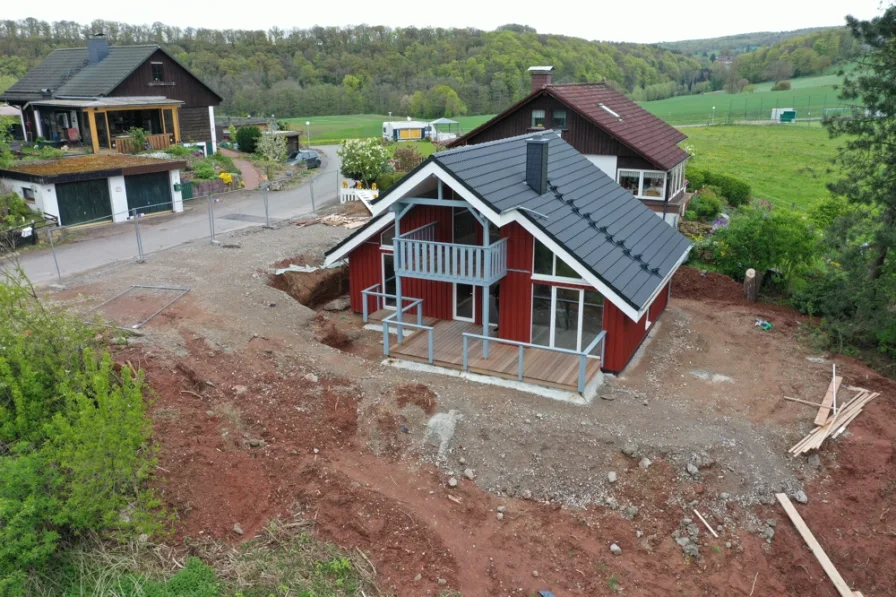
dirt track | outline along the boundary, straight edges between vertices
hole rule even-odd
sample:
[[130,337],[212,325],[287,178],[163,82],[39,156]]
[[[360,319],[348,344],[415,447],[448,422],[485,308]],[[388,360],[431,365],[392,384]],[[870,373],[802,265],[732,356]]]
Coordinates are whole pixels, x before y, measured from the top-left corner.
[[[132,284],[188,285],[193,291],[145,327],[146,337],[119,352],[118,358],[143,366],[158,398],[153,409],[164,497],[177,516],[176,537],[213,537],[235,542],[247,539],[272,517],[298,510],[316,523],[316,533],[347,548],[364,549],[377,568],[380,588],[398,595],[436,595],[451,588],[469,596],[529,594],[541,588],[562,595],[749,595],[755,579],[754,595],[835,596],[834,589],[779,508],[768,504],[773,491],[805,489],[810,501],[800,511],[848,582],[867,596],[896,594],[896,523],[890,510],[896,500],[894,385],[848,359],[835,360],[848,382],[884,392],[850,427],[844,438],[822,448],[820,469],[785,458],[786,449],[810,429],[813,409],[781,400],[782,394],[818,401],[824,391],[831,361],[814,364],[797,340],[800,318],[785,308],[745,304],[738,285],[686,269],[673,282],[673,302],[635,364],[588,408],[563,404],[526,394],[381,366],[377,333],[361,332],[359,318],[342,312],[329,317],[357,341],[346,352],[313,341],[314,313],[267,284],[268,266],[296,255],[316,256],[348,231],[318,226],[241,234],[241,249],[223,249],[197,243],[153,256],[147,264],[96,275],[56,296],[84,310]],[[723,530],[717,541],[699,527],[700,557],[685,557],[673,535],[695,506]],[[442,458],[425,435],[430,417],[452,411],[460,415]],[[752,326],[756,316],[773,322],[772,332],[760,332]],[[684,471],[693,453],[702,462],[696,476]],[[760,537],[769,519],[777,521],[771,543]],[[620,452],[628,442],[638,445],[635,458]],[[637,465],[644,455],[654,462],[647,470]],[[623,548],[621,557],[609,553],[611,542]],[[455,490],[446,484],[452,473],[460,482]],[[606,478],[611,469],[620,479],[613,485]],[[463,478],[464,468],[472,469],[474,481]]]

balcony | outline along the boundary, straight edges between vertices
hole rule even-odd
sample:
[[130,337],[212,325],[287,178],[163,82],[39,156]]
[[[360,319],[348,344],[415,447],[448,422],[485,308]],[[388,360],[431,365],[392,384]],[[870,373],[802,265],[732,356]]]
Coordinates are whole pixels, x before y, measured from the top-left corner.
[[[112,147],[120,153],[136,153],[144,151],[145,147],[138,147],[135,141],[129,136],[117,136],[112,138]],[[146,134],[146,140],[152,150],[163,150],[168,148],[173,145],[175,136],[172,132],[171,134]]]
[[507,272],[507,238],[486,246],[478,246],[439,242],[435,241],[436,222],[409,232],[394,239],[395,272],[398,276],[485,286],[491,285],[504,277]]

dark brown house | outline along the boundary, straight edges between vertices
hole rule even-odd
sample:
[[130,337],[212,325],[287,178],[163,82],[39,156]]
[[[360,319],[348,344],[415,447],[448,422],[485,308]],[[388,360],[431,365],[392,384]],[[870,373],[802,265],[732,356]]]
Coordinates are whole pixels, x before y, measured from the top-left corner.
[[152,149],[161,149],[180,142],[203,142],[213,151],[217,142],[214,124],[214,108],[223,100],[220,96],[158,45],[109,46],[103,35],[95,35],[88,39],[87,47],[56,50],[0,96],[0,100],[22,108],[26,136],[30,140],[42,138],[55,143],[83,143],[97,153],[104,150],[126,152],[132,149],[130,129],[142,128]]
[[675,225],[686,206],[685,181],[685,167],[689,154],[677,145],[688,137],[605,83],[553,84],[553,67],[531,67],[532,91],[528,96],[482,125],[450,143],[450,147],[477,144],[544,130],[560,131],[563,139],[669,223]]

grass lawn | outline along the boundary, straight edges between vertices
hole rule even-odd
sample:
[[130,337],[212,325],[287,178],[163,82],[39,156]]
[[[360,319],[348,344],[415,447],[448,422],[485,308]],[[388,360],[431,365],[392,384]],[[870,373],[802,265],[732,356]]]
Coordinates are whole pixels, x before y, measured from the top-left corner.
[[830,113],[831,108],[842,107],[844,102],[838,98],[838,90],[834,87],[842,80],[836,73],[821,76],[792,79],[792,91],[771,92],[771,84],[759,84],[753,93],[728,94],[723,91],[699,95],[681,96],[655,101],[641,102],[642,107],[673,125],[691,124],[728,123],[746,120],[769,120],[773,108],[794,108],[797,112],[797,118],[820,118],[825,112]]
[[692,145],[696,154],[689,163],[698,167],[738,176],[751,184],[754,196],[769,200],[776,206],[806,208],[827,194],[825,185],[834,179],[831,169],[831,161],[842,141],[829,139],[826,129],[816,126],[810,127],[798,125],[689,127],[683,130],[690,138],[683,143]]
[[[367,114],[359,115],[319,116],[290,118],[285,120],[291,123],[301,130],[305,131],[305,122],[310,122],[312,144],[325,144],[329,142],[335,143],[344,139],[359,138],[380,137],[382,133],[382,123],[389,120],[389,116]],[[469,131],[490,119],[493,115],[454,117],[459,123],[463,133]],[[399,119],[393,116],[393,120]]]

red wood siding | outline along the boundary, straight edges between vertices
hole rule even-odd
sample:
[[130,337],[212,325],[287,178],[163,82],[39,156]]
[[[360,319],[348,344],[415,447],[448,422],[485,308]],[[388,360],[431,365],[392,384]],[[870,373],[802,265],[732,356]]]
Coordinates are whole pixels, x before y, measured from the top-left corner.
[[508,238],[507,257],[509,269],[519,271],[509,271],[499,284],[499,324],[498,333],[499,337],[516,341],[529,342],[531,337],[532,297],[531,273],[534,245],[533,237],[518,224],[514,222],[501,229],[501,238]]
[[[375,235],[376,242],[365,242],[350,253],[349,258],[349,293],[352,311],[359,313],[363,312],[362,291],[365,289],[382,282],[382,272],[381,254],[378,235]],[[375,298],[368,298],[368,307],[370,314],[377,309]]]
[[[449,320],[453,318],[453,308],[452,297],[453,287],[451,283],[412,278],[402,277],[402,295],[405,296],[423,299],[423,311],[425,316]],[[442,207],[418,205],[414,207],[401,218],[400,230],[403,234],[433,222],[439,222],[436,233],[436,242],[450,242],[452,238],[452,211],[450,207]],[[412,316],[416,312],[412,310],[407,313]]]
[[[637,322],[633,321],[607,299],[604,300],[604,307],[603,326],[606,333],[606,344],[604,354],[605,359],[602,370],[615,373],[622,371],[631,359],[646,336],[648,331],[646,327],[646,314]],[[655,322],[666,306],[668,298],[668,285],[661,290],[648,310],[651,322]]]

